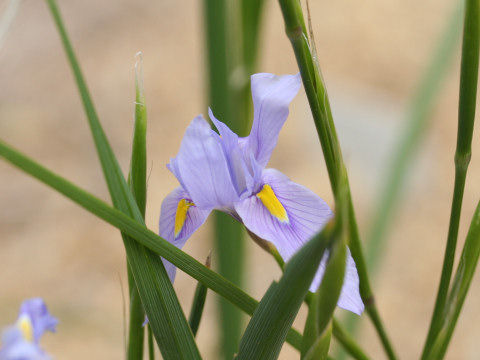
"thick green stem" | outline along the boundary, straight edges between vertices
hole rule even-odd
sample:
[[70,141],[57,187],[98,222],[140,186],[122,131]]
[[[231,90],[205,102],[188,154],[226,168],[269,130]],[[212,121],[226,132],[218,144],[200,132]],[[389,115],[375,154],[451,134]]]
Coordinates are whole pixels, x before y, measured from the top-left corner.
[[[232,32],[227,28],[229,24],[228,13],[228,3],[223,0],[218,1],[204,0],[204,22],[206,30],[207,66],[208,104],[217,118],[226,123],[233,131],[238,131],[239,124],[233,111],[234,101],[230,84],[234,59],[228,45],[231,41],[228,36],[233,36]],[[218,272],[238,286],[243,282],[243,275],[244,241],[242,237],[242,227],[226,215],[216,212],[214,219],[215,256],[218,260]],[[221,351],[223,359],[231,359],[237,350],[241,335],[242,321],[242,314],[230,303],[220,298],[218,303],[221,347]]]
[[[204,20],[206,31],[206,37],[208,76],[207,80],[209,92],[208,103],[215,115],[235,132],[242,136],[246,135],[249,123],[251,109],[250,86],[250,76],[254,69],[257,59],[258,37],[263,0],[221,1],[204,0]],[[239,286],[243,281],[245,250],[243,226],[224,214],[218,213],[215,217],[215,237],[216,257],[218,261],[218,272]],[[220,298],[220,314],[222,345],[222,352],[225,358],[230,359],[237,350],[243,323],[243,315],[229,303]]]

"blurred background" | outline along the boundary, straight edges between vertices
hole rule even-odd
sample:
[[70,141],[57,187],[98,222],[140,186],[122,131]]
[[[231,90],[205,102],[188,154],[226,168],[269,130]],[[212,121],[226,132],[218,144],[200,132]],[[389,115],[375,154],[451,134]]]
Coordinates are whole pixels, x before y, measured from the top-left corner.
[[[177,152],[186,126],[199,113],[207,114],[204,39],[201,2],[162,0],[61,1],[60,8],[105,130],[125,173],[128,169],[133,126],[135,53],[142,50],[148,119],[148,193],[146,223],[156,232],[161,201],[178,184],[165,165]],[[57,359],[123,359],[125,326],[124,303],[128,287],[125,269],[125,255],[119,232],[28,176],[0,160],[0,327],[14,322],[22,299],[37,296],[44,297],[52,313],[60,319],[57,334],[44,336],[42,346]],[[453,8],[450,1],[410,0],[373,1],[327,0],[311,1],[310,8],[320,63],[327,86],[350,178],[361,234],[365,238],[378,200],[376,196],[385,177],[391,153],[404,126],[411,100]],[[399,355],[405,359],[418,358],[426,335],[436,293],[446,238],[453,186],[459,58],[458,50],[432,115],[428,133],[413,164],[377,270],[372,279],[380,312]],[[0,50],[0,137],[44,165],[110,203],[74,80],[46,5],[43,1],[23,0]],[[291,105],[291,112],[269,166],[279,169],[295,181],[309,187],[333,206],[332,194],[305,94],[302,89]],[[298,72],[277,1],[268,0],[265,9],[258,71],[279,74]],[[476,276],[446,357],[453,360],[478,358],[480,285]],[[259,299],[272,281],[281,274],[273,259],[249,241],[246,291]],[[474,141],[473,156],[467,180],[459,239],[461,245],[480,194],[479,136]],[[215,294],[210,292],[197,340],[204,359],[218,359]],[[189,241],[184,250],[202,262],[212,248],[209,221]],[[366,314],[362,320],[358,339],[374,360],[385,357]],[[174,285],[188,314],[196,282],[180,272]],[[282,351],[282,359],[298,358],[287,343]],[[0,12],[4,13],[8,1],[0,1]],[[303,309],[296,327],[302,327]]]

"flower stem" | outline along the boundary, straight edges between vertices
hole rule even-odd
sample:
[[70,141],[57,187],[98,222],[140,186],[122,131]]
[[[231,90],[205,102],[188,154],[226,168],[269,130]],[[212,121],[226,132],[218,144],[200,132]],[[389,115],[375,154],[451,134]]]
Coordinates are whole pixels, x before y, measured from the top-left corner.
[[434,309],[427,338],[421,359],[426,359],[439,332],[445,316],[445,307],[450,284],[455,254],[467,170],[471,157],[471,147],[475,117],[477,90],[479,58],[480,26],[479,18],[480,14],[479,0],[466,0],[465,13],[460,80],[457,144],[454,160],[455,166],[455,178],[449,228],[441,277]]
[[[338,196],[338,188],[339,175],[344,167],[341,150],[335,128],[327,93],[315,55],[312,51],[308,39],[301,6],[299,0],[279,0],[280,5],[284,18],[287,35],[291,42],[301,74],[307,97],[309,102],[324,156],[331,185],[335,198]],[[350,234],[350,249],[356,264],[360,280],[360,293],[370,317],[378,333],[389,359],[395,359],[396,357],[378,314],[370,284],[361,245],[352,201],[347,179],[346,184],[348,191]]]

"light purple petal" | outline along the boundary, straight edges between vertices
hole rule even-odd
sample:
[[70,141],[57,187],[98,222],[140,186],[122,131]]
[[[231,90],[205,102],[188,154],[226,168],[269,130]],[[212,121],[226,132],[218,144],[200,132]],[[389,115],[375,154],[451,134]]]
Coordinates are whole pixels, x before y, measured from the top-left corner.
[[24,301],[21,305],[19,315],[19,317],[26,315],[30,320],[32,324],[34,341],[38,342],[39,338],[47,331],[56,332],[56,326],[58,323],[58,319],[52,316],[49,312],[44,301],[40,298],[33,298]]
[[202,116],[198,116],[192,122],[187,129],[181,144],[180,150],[177,156],[171,163],[170,168],[181,182],[184,188],[188,193],[198,208],[210,210],[214,208],[220,208],[230,206],[239,198],[231,179],[227,161],[217,134],[216,135]]
[[[320,231],[332,216],[332,212],[324,201],[314,193],[302,186],[291,181],[283,174],[273,169],[265,169],[262,174],[262,185],[269,184],[277,198],[285,209],[288,216],[288,221],[282,221],[273,216],[258,197],[254,195],[236,204],[235,209],[246,227],[257,236],[274,244],[285,262],[295,253],[314,235]],[[338,302],[338,306],[358,314],[363,311],[363,303],[359,294],[359,282],[355,264],[348,249],[346,274],[340,297]],[[328,255],[324,255],[310,288],[312,292],[317,290],[323,276]]]
[[338,302],[338,306],[342,308],[350,311],[355,313],[359,315],[364,311],[364,305],[360,295],[359,286],[359,278],[354,259],[352,257],[349,249],[347,247],[347,252],[346,271],[343,285],[341,294]]
[[[346,266],[344,281],[339,299],[337,305],[339,307],[352,312],[360,316],[364,309],[364,305],[359,293],[359,278],[355,263],[348,248],[347,247]],[[325,271],[326,263],[327,265],[328,254],[325,254],[322,259],[318,270],[311,285],[309,291],[316,292],[319,287]]]
[[252,95],[254,107],[254,116],[253,123],[250,135],[246,138],[246,142],[242,141],[246,146],[246,151],[252,151],[259,164],[265,167],[269,160],[272,152],[276,144],[280,130],[287,118],[289,112],[288,108],[290,103],[297,93],[301,85],[301,79],[299,74],[278,76],[266,73],[261,73],[252,75],[251,80]]
[[273,216],[258,197],[254,195],[236,204],[235,208],[246,227],[262,239],[272,242],[276,247],[284,260],[288,261],[293,254],[316,233],[320,231],[333,214],[327,204],[318,196],[306,188],[289,180],[286,176],[274,169],[265,169],[262,174],[262,184],[269,184],[277,198],[285,209],[288,216],[288,222],[283,222]]
[[38,343],[26,341],[23,337],[22,331],[17,326],[12,326],[6,329],[5,328],[2,338],[2,346],[0,349],[0,360],[52,360],[39,346]]
[[[183,199],[191,201],[191,199],[184,189],[178,187],[169,194],[163,201],[161,207],[161,211],[159,223],[159,235],[177,247],[181,249],[189,237],[204,223],[211,211],[212,210],[203,210],[193,205],[188,208],[185,220],[180,232],[176,237],[175,234],[175,219],[179,202]],[[173,283],[175,277],[176,267],[166,260],[162,259],[170,279]]]

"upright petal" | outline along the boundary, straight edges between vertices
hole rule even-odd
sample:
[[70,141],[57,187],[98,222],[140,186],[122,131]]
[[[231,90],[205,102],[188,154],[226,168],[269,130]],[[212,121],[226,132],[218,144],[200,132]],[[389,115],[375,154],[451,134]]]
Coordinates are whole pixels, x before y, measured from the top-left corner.
[[229,172],[229,167],[218,136],[202,116],[198,116],[192,122],[187,129],[181,145],[180,150],[176,158],[171,161],[170,168],[177,177],[198,208],[209,210],[216,208],[228,207],[236,201],[238,197]]
[[[212,210],[204,210],[200,209],[193,203],[191,198],[183,188],[178,187],[169,194],[162,202],[159,224],[159,235],[177,247],[182,248],[189,237],[204,223],[211,211]],[[170,279],[172,283],[175,277],[176,267],[168,261],[164,260],[164,264]]]
[[220,136],[220,140],[228,165],[232,182],[236,190],[239,195],[245,191],[246,187],[246,177],[244,161],[242,153],[239,146],[239,137],[225,124],[217,119],[214,115],[211,109],[209,109],[209,116],[215,126],[219,132]]
[[301,79],[299,74],[278,76],[266,73],[261,73],[252,75],[251,80],[252,95],[254,107],[254,116],[253,123],[250,135],[246,138],[244,143],[247,151],[252,151],[257,161],[264,167],[265,167],[269,160],[272,152],[276,144],[280,130],[287,118],[289,112],[288,108],[290,103],[297,93],[301,85]]

